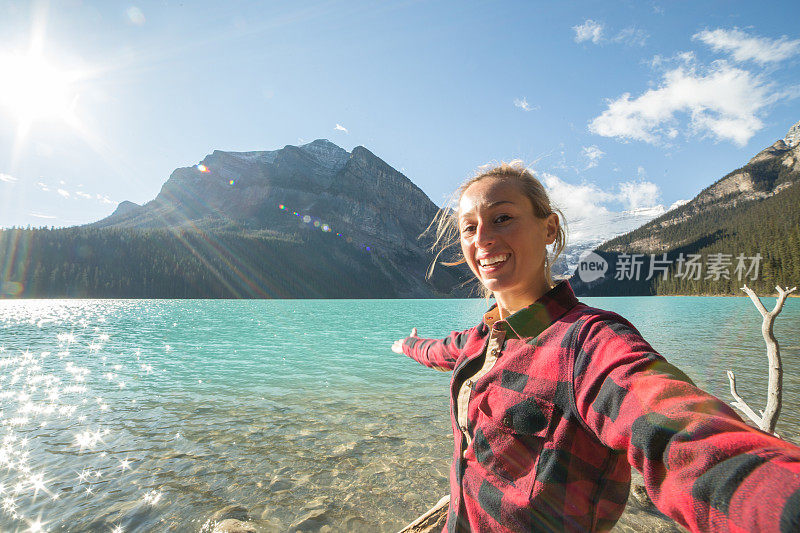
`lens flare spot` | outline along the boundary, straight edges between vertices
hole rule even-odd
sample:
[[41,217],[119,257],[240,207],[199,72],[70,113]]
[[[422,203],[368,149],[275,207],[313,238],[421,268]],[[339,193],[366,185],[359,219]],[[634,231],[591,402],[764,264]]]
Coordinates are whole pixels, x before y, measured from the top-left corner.
[[313,225],[318,228],[319,226],[320,228],[320,222],[318,221],[314,221]]
[[308,215],[304,215],[302,218],[303,222],[305,223],[309,223],[311,221],[311,217]]
[[10,281],[0,282],[0,297],[5,296],[9,296],[13,297],[17,296],[22,292],[23,288],[23,284],[18,282]]
[[280,204],[279,205],[279,209],[284,210],[286,209],[285,206],[286,205]]
[[235,180],[231,179],[229,181],[229,185],[231,185],[231,186],[235,185]]
[[196,167],[197,170],[204,173],[209,172],[209,168],[202,164],[198,164]]

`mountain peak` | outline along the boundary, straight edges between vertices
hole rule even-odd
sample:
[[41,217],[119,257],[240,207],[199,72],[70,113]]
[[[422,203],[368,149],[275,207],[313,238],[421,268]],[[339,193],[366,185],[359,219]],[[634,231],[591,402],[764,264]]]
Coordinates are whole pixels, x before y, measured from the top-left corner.
[[339,170],[345,165],[351,154],[337,145],[326,139],[318,139],[308,143],[297,147],[315,158],[321,165],[330,169]]
[[785,144],[789,147],[794,147],[800,144],[800,122],[798,122],[792,126],[787,133],[784,139]]
[[341,149],[339,146],[327,139],[320,138],[308,143],[299,146],[302,147],[310,147],[314,146],[321,147],[331,147],[329,146],[335,147]]

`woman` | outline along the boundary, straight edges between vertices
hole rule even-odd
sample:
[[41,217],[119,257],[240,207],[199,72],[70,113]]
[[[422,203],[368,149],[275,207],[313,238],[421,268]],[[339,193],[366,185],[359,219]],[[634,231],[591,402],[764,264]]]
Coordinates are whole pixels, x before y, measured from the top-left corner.
[[611,529],[623,511],[629,492],[631,465],[643,474],[648,494],[659,509],[693,531],[800,531],[800,448],[747,426],[725,403],[695,387],[691,380],[657,353],[622,316],[578,303],[567,281],[552,285],[546,245],[554,244],[556,258],[564,247],[564,231],[542,185],[531,173],[515,164],[502,164],[467,181],[458,191],[458,209],[449,216],[444,210],[438,223],[437,244],[447,247],[448,236],[459,241],[463,259],[496,303],[477,326],[439,340],[418,338],[415,332],[391,347],[430,367],[453,372],[450,394],[455,447],[450,476],[451,497],[446,531],[594,531]]

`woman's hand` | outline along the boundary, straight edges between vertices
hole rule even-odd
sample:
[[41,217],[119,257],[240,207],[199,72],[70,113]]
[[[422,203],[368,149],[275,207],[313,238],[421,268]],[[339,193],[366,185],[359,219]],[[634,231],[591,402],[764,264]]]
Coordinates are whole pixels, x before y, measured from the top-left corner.
[[[402,346],[405,339],[401,339],[394,342],[391,348],[393,352],[400,354],[404,353],[403,352]],[[417,337],[417,328],[412,328],[410,336],[413,337]]]

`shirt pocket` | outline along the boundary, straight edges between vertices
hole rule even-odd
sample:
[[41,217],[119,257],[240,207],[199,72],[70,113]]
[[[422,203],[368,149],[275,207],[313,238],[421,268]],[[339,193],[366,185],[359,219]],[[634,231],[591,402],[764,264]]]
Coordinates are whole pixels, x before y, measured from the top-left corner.
[[551,435],[554,408],[552,402],[542,398],[517,392],[492,384],[487,389],[477,406],[476,423],[472,445],[475,458],[488,472],[526,495],[530,495],[535,479],[538,460],[544,444]]

